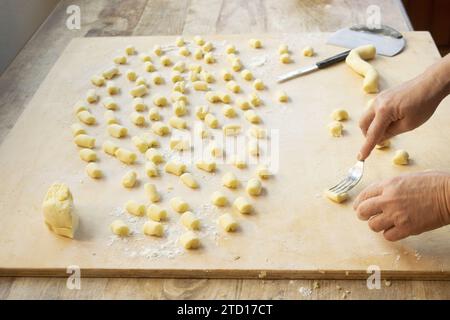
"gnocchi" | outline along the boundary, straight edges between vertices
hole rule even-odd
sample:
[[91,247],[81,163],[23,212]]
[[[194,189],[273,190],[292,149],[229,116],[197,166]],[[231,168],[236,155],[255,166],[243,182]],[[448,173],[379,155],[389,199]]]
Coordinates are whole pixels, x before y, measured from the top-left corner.
[[222,178],[222,184],[227,187],[233,189],[237,188],[239,184],[239,181],[235,175],[231,172],[226,172]]
[[126,202],[125,207],[126,211],[131,214],[135,216],[143,216],[145,213],[145,205],[139,203],[133,200],[130,200]]
[[115,77],[115,76],[119,74],[119,69],[116,67],[110,67],[109,69],[105,70],[102,74],[102,75],[105,79],[109,80]]
[[117,138],[121,138],[126,136],[128,132],[128,129],[118,124],[110,124],[109,126],[108,124],[107,130],[110,136]]
[[216,167],[216,163],[214,161],[210,160],[200,160],[196,162],[196,166],[197,168],[207,172],[211,172],[215,171]]
[[[155,184],[147,183],[144,186],[145,193],[150,202],[154,203],[160,201],[160,196],[158,192]],[[148,209],[147,212],[148,214]]]
[[197,249],[200,245],[200,239],[191,231],[189,231],[180,236],[179,241],[184,248],[187,249]]
[[302,50],[302,52],[303,56],[310,57],[312,57],[314,55],[314,51],[312,47],[308,46],[306,47]]
[[292,62],[292,60],[290,54],[286,53],[284,53],[279,56],[279,61],[284,64],[288,64]]
[[408,165],[409,163],[409,154],[404,150],[397,150],[392,160],[394,164],[399,165]]
[[147,86],[143,84],[141,84],[136,86],[130,90],[130,94],[134,97],[140,97],[145,96],[148,92]]
[[248,181],[246,189],[247,193],[252,196],[257,196],[261,194],[262,188],[261,182],[257,179],[253,178]]
[[86,94],[86,101],[89,103],[96,103],[98,101],[99,97],[97,94],[95,89],[89,89]]
[[237,197],[239,198],[236,198],[233,204],[236,209],[241,213],[245,214],[249,214],[253,210],[253,206],[251,204],[246,198],[242,197]]
[[371,45],[364,45],[351,50],[346,59],[347,65],[357,73],[364,77],[363,84],[363,90],[367,93],[378,93],[378,81],[379,77],[378,73],[373,66],[365,61],[366,60],[374,58],[376,54],[376,50],[375,46]]
[[175,198],[171,198],[169,202],[173,210],[179,213],[183,213],[189,210],[189,204],[179,197],[173,197]]
[[192,84],[194,90],[199,91],[206,91],[208,90],[208,86],[207,82],[203,81],[194,81]]
[[124,175],[122,179],[122,183],[123,187],[128,188],[133,188],[136,184],[137,178],[137,174],[135,171],[131,170],[132,171],[129,171]]
[[118,105],[115,100],[111,97],[106,97],[106,98],[102,100],[103,105],[106,109],[111,110],[116,110],[118,107]]
[[169,127],[167,125],[160,121],[156,121],[152,124],[151,129],[156,135],[163,136],[167,135],[170,131]]
[[102,146],[102,150],[107,154],[114,156],[115,156],[115,152],[117,151],[118,147],[115,143],[112,142],[107,140],[107,141],[104,142]]
[[137,160],[137,156],[135,153],[124,148],[118,148],[115,152],[114,154],[117,159],[126,164],[132,164]]
[[166,164],[164,168],[167,173],[170,173],[179,176],[185,172],[186,170],[186,165],[183,163],[179,161],[175,160],[171,160]]
[[145,123],[145,117],[143,115],[136,112],[132,112],[130,116],[131,122],[136,125],[139,126],[143,126]]
[[169,125],[173,127],[173,128],[180,129],[184,129],[187,127],[187,123],[184,119],[177,116],[172,116],[169,120]]
[[331,116],[333,120],[339,121],[343,121],[348,119],[349,117],[348,112],[344,109],[336,109],[332,112]]
[[94,179],[98,179],[102,177],[102,172],[100,168],[96,163],[92,162],[90,162],[86,167],[86,172],[88,175],[90,177]]
[[164,233],[164,228],[162,223],[154,221],[146,221],[143,226],[143,233],[146,235],[151,236],[162,237]]
[[339,203],[341,203],[347,200],[349,197],[348,193],[336,193],[332,191],[328,190],[326,190],[325,189],[324,194],[326,197],[334,202]]
[[276,96],[277,100],[280,102],[288,102],[289,98],[286,92],[282,90],[278,90],[280,91],[277,91]]
[[233,136],[238,135],[241,131],[241,125],[236,123],[237,124],[228,124],[223,126],[223,131],[224,135],[229,136]]
[[264,90],[265,86],[264,82],[260,79],[257,79],[253,82],[253,86],[255,90]]
[[328,125],[329,131],[332,137],[341,137],[343,133],[343,126],[341,122],[337,121],[333,121]]
[[86,134],[86,130],[79,124],[77,123],[75,123],[71,125],[71,128],[72,134],[74,137],[81,134]]
[[205,116],[205,123],[211,128],[216,128],[220,125],[219,124],[218,120],[213,114],[209,113]]
[[185,172],[187,173],[183,173],[180,177],[180,180],[187,186],[190,188],[194,189],[198,188],[198,184],[194,177],[191,173]]
[[80,134],[76,136],[75,135],[74,141],[76,145],[83,148],[87,148],[91,149],[95,147],[95,145],[96,139],[93,137],[86,134]]
[[153,98],[153,103],[155,106],[162,107],[166,106],[168,103],[168,101],[166,97],[159,94],[155,94]]
[[244,117],[245,115],[246,120],[253,124],[257,124],[261,122],[261,119],[259,115],[258,116],[254,110],[248,110],[244,112]]
[[115,113],[111,110],[107,110],[104,115],[104,117],[106,124],[110,125],[111,124],[118,124],[118,120],[115,115]]
[[212,203],[217,206],[222,207],[227,205],[228,201],[227,197],[221,192],[220,191],[216,191],[212,194],[211,199]]
[[246,69],[245,69],[241,71],[241,76],[244,80],[251,81],[253,79],[253,75],[250,70]]
[[163,156],[157,149],[153,148],[150,148],[146,151],[145,156],[147,159],[155,164],[158,164],[164,162],[164,158]]
[[181,222],[187,229],[192,230],[196,230],[200,229],[200,221],[193,213],[189,211],[186,211],[181,215],[180,220]]
[[253,48],[257,49],[262,48],[262,41],[258,39],[250,39],[249,42],[250,46]]
[[146,213],[148,218],[154,221],[158,221],[157,222],[167,219],[167,211],[158,205],[154,204],[152,204],[147,208],[147,212]]
[[97,159],[97,155],[95,151],[89,148],[84,148],[79,151],[79,155],[82,160],[88,162],[95,162]]
[[89,111],[85,110],[80,112],[77,115],[78,119],[85,124],[90,125],[92,125],[96,123],[96,119]]
[[128,226],[121,220],[115,220],[111,223],[110,227],[111,231],[115,234],[122,237],[127,236],[130,234],[130,230]]
[[129,81],[136,81],[137,77],[137,73],[133,70],[129,69],[128,71],[127,69],[126,76]]
[[92,76],[91,80],[92,84],[94,84],[96,86],[100,87],[104,85],[105,83],[105,78],[103,76],[95,75],[93,76]]
[[141,112],[145,110],[147,107],[147,106],[142,98],[138,97],[133,99],[132,105],[135,111]]
[[238,228],[238,224],[234,217],[231,214],[227,213],[222,215],[218,217],[218,224],[222,227],[224,231],[229,232],[234,232]]
[[154,162],[146,162],[144,170],[145,170],[146,175],[150,178],[159,176],[158,168]]

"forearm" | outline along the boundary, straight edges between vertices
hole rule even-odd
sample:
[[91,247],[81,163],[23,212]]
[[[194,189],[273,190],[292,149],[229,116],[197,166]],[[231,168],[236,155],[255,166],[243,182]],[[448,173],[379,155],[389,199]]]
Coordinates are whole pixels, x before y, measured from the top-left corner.
[[450,224],[450,177],[449,175],[446,179],[444,186],[443,197],[444,198],[443,205],[443,211],[446,213],[444,217],[444,225]]
[[428,90],[436,96],[440,100],[444,99],[448,95],[450,94],[450,54],[447,55],[427,69],[423,74],[418,77],[422,79],[422,84],[426,86]]

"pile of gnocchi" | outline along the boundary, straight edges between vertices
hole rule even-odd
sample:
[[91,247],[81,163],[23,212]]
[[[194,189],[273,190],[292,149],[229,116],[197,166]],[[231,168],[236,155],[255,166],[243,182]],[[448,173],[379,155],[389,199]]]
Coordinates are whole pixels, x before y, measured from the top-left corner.
[[[248,123],[247,135],[251,138],[247,146],[249,156],[259,158],[261,151],[258,143],[267,137],[267,129],[263,125],[263,119],[257,108],[264,102],[258,93],[268,89],[263,80],[255,77],[251,70],[245,67],[235,46],[230,44],[224,47],[223,55],[226,59],[228,67],[217,73],[211,68],[219,59],[215,45],[196,35],[190,42],[180,36],[170,48],[157,45],[150,52],[140,52],[132,45],[126,47],[123,53],[113,58],[113,65],[99,74],[93,75],[90,80],[93,87],[87,91],[85,99],[77,102],[74,107],[76,122],[71,126],[74,142],[78,147],[80,159],[86,162],[86,174],[93,179],[104,178],[103,168],[97,163],[97,138],[89,134],[89,127],[100,122],[105,125],[109,138],[101,143],[102,152],[130,167],[120,181],[123,188],[139,188],[138,179],[149,179],[142,186],[149,204],[144,204],[131,199],[124,204],[125,211],[133,216],[149,218],[142,227],[142,234],[155,237],[163,237],[165,229],[164,223],[168,217],[167,209],[159,204],[161,198],[156,178],[164,174],[176,175],[187,188],[198,189],[200,185],[196,170],[210,174],[214,174],[218,165],[215,159],[224,155],[224,149],[212,141],[209,146],[210,157],[195,161],[195,171],[181,161],[167,158],[160,150],[162,143],[160,138],[170,136],[169,147],[174,154],[189,151],[195,147],[190,142],[173,134],[174,130],[189,131],[194,127],[186,118],[186,114],[195,114],[198,129],[192,134],[207,140],[213,131],[221,131],[224,136],[237,136],[243,134],[244,125],[235,119],[240,117]],[[210,196],[211,203],[218,207],[233,206],[240,214],[250,214],[254,208],[250,199],[258,197],[263,189],[263,180],[270,178],[273,174],[265,163],[254,167],[253,177],[246,182],[245,196],[239,196],[232,200],[219,190],[213,192]],[[179,221],[187,230],[179,238],[180,244],[187,249],[196,249],[202,244],[196,233],[201,227],[201,222],[185,199],[175,196],[169,200],[170,209],[180,214]],[[142,134],[129,136],[129,128],[122,124],[116,111],[129,106],[121,106],[113,97],[124,94],[130,98],[129,115],[132,125],[142,129]],[[217,220],[219,226],[227,233],[238,230],[238,221],[233,213],[223,213]],[[237,189],[242,183],[232,171],[225,171],[221,180],[223,188]],[[109,227],[113,234],[123,237],[130,236],[130,227],[122,220],[114,220]],[[235,168],[244,170],[249,167],[244,156],[229,155]],[[145,158],[144,169],[146,177],[140,177],[131,167],[140,157]],[[290,99],[285,91],[276,91],[274,98],[277,103],[288,103]],[[282,44],[279,51],[281,63],[288,63],[290,59],[287,46]],[[103,120],[97,119],[89,110],[100,105],[105,108]],[[204,103],[200,105],[190,106],[189,95],[202,95]],[[130,86],[130,90],[118,86],[114,80],[119,77],[125,77]],[[263,47],[261,39],[250,39],[249,46],[256,50]],[[141,70],[127,68],[131,59],[140,60]],[[133,148],[122,147],[116,142],[128,139]],[[244,94],[240,82],[251,86],[252,92]],[[159,88],[171,86],[170,95],[163,95]],[[222,124],[216,113],[219,109],[223,117],[231,121]],[[223,90],[212,90],[211,83],[223,84]],[[171,108],[171,115],[166,119],[162,111]],[[170,68],[170,78],[164,78],[163,73]],[[312,49],[308,48],[303,54],[312,56]]]

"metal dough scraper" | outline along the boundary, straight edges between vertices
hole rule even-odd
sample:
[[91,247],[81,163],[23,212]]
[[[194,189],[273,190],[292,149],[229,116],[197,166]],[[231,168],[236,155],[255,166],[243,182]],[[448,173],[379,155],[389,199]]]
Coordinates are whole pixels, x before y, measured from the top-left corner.
[[[371,44],[375,46],[378,54],[386,56],[394,56],[402,51],[406,44],[405,40],[401,33],[394,29],[388,26],[382,25],[378,28],[370,28],[365,25],[356,25],[348,28],[341,29],[332,34],[327,41],[327,44],[334,45],[351,49],[364,45]],[[312,65],[300,68],[279,76],[276,81],[280,83],[317,70],[322,69],[344,60],[347,56],[350,50],[347,50],[329,58],[319,61]]]

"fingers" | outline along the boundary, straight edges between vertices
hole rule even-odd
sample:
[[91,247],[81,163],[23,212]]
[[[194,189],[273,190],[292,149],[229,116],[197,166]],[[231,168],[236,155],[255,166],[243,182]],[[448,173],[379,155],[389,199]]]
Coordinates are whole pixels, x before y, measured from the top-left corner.
[[383,190],[383,186],[379,183],[374,183],[365,188],[362,192],[358,195],[353,204],[353,209],[356,210],[360,204],[360,203],[369,198],[381,195]]
[[367,220],[373,216],[379,214],[383,212],[382,205],[381,197],[379,196],[375,196],[377,197],[372,197],[360,203],[356,210],[359,219],[363,220]]
[[384,231],[383,235],[386,240],[391,241],[397,241],[405,238],[409,236],[408,232],[405,230],[401,228],[395,226],[391,228]]
[[387,128],[381,141],[387,140],[391,138],[407,131],[409,131],[409,129],[405,127],[405,121],[403,121],[399,120],[401,121],[392,122]]
[[359,126],[364,136],[366,136],[368,128],[369,128],[375,116],[375,114],[373,106],[367,110],[361,118],[359,122]]
[[392,228],[394,226],[394,222],[392,218],[386,214],[382,213],[380,214],[372,217],[368,222],[369,227],[375,232],[378,232]]
[[376,113],[374,118],[367,131],[366,140],[362,147],[358,156],[358,160],[365,160],[370,154],[376,145],[382,138],[385,134],[386,130],[391,123],[388,116],[386,116],[385,112],[380,112],[380,111]]

